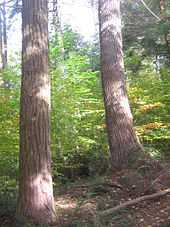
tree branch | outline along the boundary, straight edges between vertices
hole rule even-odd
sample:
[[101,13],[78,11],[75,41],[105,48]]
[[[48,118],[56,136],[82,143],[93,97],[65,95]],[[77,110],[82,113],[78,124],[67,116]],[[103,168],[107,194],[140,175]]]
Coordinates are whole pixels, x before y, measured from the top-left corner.
[[102,212],[100,212],[101,217],[102,216],[106,216],[110,214],[112,214],[120,210],[121,209],[125,208],[132,205],[136,204],[143,201],[153,199],[159,197],[161,197],[165,195],[170,193],[170,188],[169,188],[167,189],[166,189],[162,191],[149,195],[142,196],[137,198],[130,201],[128,201],[113,208],[108,209]]
[[152,15],[153,16],[159,21],[161,21],[161,18],[156,15],[148,6],[144,1],[145,0],[140,0],[140,1],[144,6]]

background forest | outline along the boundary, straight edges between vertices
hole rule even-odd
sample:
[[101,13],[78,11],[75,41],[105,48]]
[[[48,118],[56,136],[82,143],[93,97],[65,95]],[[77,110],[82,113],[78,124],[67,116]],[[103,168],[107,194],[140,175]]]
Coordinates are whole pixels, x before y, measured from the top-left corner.
[[[85,41],[84,37],[72,28],[69,23],[61,26],[58,20],[56,23],[53,21],[50,26],[51,30],[49,45],[50,71],[52,87],[51,138],[52,161],[54,188],[56,188],[60,185],[67,184],[81,178],[99,176],[109,172],[110,168],[108,147],[100,71],[100,60],[98,31],[96,28],[96,35],[92,41]],[[150,12],[142,1],[129,1],[122,1],[122,27],[124,47],[125,75],[130,103],[133,114],[136,132],[146,151],[154,158],[170,163],[170,155],[169,151],[170,145],[170,69],[169,63],[170,59],[170,5],[167,0],[165,8],[161,9],[160,0],[144,0],[150,10]],[[0,73],[0,214],[1,216],[7,212],[12,213],[15,209],[17,188],[18,170],[19,135],[19,115],[20,95],[21,67],[20,63],[16,63],[20,58],[20,54],[14,58],[13,56],[8,56],[8,62],[3,64]],[[10,20],[20,13],[20,3],[15,3],[9,8],[6,2],[6,10],[12,10],[6,16],[7,23],[6,28],[7,33],[10,26]],[[1,46],[5,49],[4,38],[4,31],[0,35]],[[4,24],[4,20],[1,20],[1,29],[4,29]],[[1,50],[2,60],[5,52]],[[97,11],[95,3],[92,7]],[[2,10],[1,15],[4,15]]]

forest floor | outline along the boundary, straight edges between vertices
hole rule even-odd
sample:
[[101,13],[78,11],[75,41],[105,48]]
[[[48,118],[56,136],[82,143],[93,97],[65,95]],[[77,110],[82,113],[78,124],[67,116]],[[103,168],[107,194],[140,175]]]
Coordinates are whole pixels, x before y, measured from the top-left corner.
[[170,194],[150,200],[143,201],[131,206],[122,209],[115,213],[109,215],[103,216],[100,215],[102,211],[112,208],[127,201],[129,201],[141,196],[148,195],[159,192],[159,191],[170,188],[170,171],[161,167],[158,163],[150,164],[143,163],[138,166],[138,168],[133,169],[129,169],[112,174],[108,176],[98,177],[79,181],[75,183],[69,184],[59,190],[56,196],[56,204],[59,221],[58,226],[65,227],[120,227],[170,227]]
[[[83,179],[57,187],[55,194],[55,199],[58,217],[58,223],[53,226],[59,227],[125,227],[170,227],[170,193],[161,197],[156,197],[155,199],[143,201],[131,206],[127,207],[109,215],[103,216],[100,215],[102,211],[112,208],[127,201],[129,201],[141,196],[148,195],[170,188],[170,174],[169,169],[163,168],[159,165],[155,164],[146,164],[146,162],[133,169],[129,169],[103,176]],[[10,215],[0,216],[0,227],[13,227],[17,226],[14,217]],[[32,225],[25,225],[21,227],[32,227]]]

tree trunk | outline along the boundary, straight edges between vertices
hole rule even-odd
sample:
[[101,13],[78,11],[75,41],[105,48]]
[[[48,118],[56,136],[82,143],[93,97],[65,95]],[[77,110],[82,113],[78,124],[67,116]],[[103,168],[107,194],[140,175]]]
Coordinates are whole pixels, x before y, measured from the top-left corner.
[[58,8],[58,0],[53,0],[53,25],[55,34],[58,34],[56,33],[61,32],[61,27],[59,15]]
[[60,50],[58,59],[57,59],[59,64],[57,65],[60,66],[60,68],[62,76],[64,75],[64,49],[63,34],[61,24],[59,13],[59,5],[58,0],[53,0],[53,24],[54,32],[54,36],[58,38],[57,39],[59,46]]
[[2,17],[0,13],[0,60],[1,58],[0,65],[0,69],[3,69],[3,39],[2,24]]
[[[53,60],[54,61],[52,65],[50,66],[54,68],[54,69],[58,68],[61,81],[64,77],[64,51],[65,53],[64,47],[63,34],[62,29],[59,12],[59,1],[57,0],[53,0],[53,22],[54,38],[58,45],[59,49],[59,53],[57,59]],[[61,145],[61,141],[60,138],[58,138],[56,139],[57,151],[57,155],[59,159],[62,157]],[[55,123],[57,124],[57,119]]]
[[3,69],[5,69],[7,65],[7,31],[6,16],[6,1],[4,0],[3,2],[2,9],[3,25],[3,54],[2,65]]
[[[161,19],[164,23],[165,22],[170,19],[166,17],[165,12],[166,8],[166,4],[165,0],[160,0],[159,5],[160,3],[160,9]],[[165,32],[164,37],[167,49],[168,56],[168,60],[170,64],[170,30],[169,30]]]
[[164,19],[165,5],[165,0],[160,0],[160,4],[159,2],[160,6],[160,8],[161,18]]
[[133,120],[126,91],[124,77],[124,67],[122,45],[121,23],[120,6],[120,0],[99,0],[99,14],[100,34],[101,56],[101,61],[102,81],[104,93],[104,98],[106,114],[106,120],[108,135],[112,167],[118,169],[126,167],[134,156],[135,152],[139,150],[141,146],[140,146],[133,128]]
[[51,165],[50,144],[49,131],[50,93],[50,79],[48,73],[48,19],[47,0],[23,0],[22,3],[23,10],[22,11],[22,20],[23,44],[22,51],[22,76],[21,99],[20,126],[20,168],[19,189],[19,193],[17,211],[18,218],[25,218],[39,224],[45,224],[52,223],[55,219],[55,214],[53,192],[51,172]]

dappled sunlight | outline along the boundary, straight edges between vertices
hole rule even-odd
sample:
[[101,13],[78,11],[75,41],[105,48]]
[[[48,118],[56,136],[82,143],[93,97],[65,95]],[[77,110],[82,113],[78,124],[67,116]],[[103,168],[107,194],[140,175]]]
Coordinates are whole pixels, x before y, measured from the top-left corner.
[[[168,224],[170,211],[170,201],[168,195],[161,192],[170,193],[170,173],[169,169],[170,155],[170,43],[166,43],[170,29],[169,13],[170,3],[165,3],[161,17],[159,1],[151,0],[149,6],[161,19],[161,23],[157,23],[145,5],[141,3],[146,1],[106,0],[93,1],[81,0],[54,0],[49,2],[45,0],[3,0],[0,6],[7,3],[5,16],[1,9],[0,38],[0,63],[3,59],[3,52],[6,48],[4,36],[6,32],[9,46],[11,38],[15,44],[18,29],[14,28],[13,22],[22,12],[22,32],[22,53],[11,57],[8,47],[8,64],[6,69],[0,69],[0,198],[0,226],[40,226],[71,227],[124,226],[141,227],[145,226],[152,227]],[[90,14],[91,9],[98,13],[98,20],[95,26],[95,33],[93,38],[82,37],[82,32],[90,34],[92,32]],[[78,23],[82,24],[83,28],[76,30]],[[10,35],[10,26],[14,34]],[[88,6],[83,9],[84,3]],[[147,197],[151,200],[142,200]],[[142,141],[142,147],[138,140]]]
[[153,103],[140,106],[140,109],[138,109],[142,112],[140,113],[145,113],[149,111],[151,111],[158,108],[163,108],[166,106],[162,103],[158,102],[154,103]]
[[116,10],[114,9],[119,8],[120,2],[118,1],[109,1],[109,11],[108,8],[108,0],[104,0],[104,1],[105,2],[101,3],[103,8],[103,12],[99,12],[103,14],[104,21],[103,22],[101,25],[101,32],[108,31],[108,28],[112,27],[112,32],[116,35],[118,31],[121,31],[121,22],[120,13]]
[[[52,179],[51,174],[47,167],[43,166],[45,167],[41,170],[37,171],[37,174],[33,173],[29,176],[26,177],[25,183],[24,185],[25,189],[25,193],[21,193],[21,191],[20,190],[19,196],[20,202],[18,205],[18,210],[22,209],[22,215],[28,218],[35,219],[36,221],[36,217],[39,216],[39,221],[43,223],[45,218],[47,222],[47,224],[50,217],[51,219],[51,214],[54,215],[55,213],[54,207],[50,205],[53,204],[53,196]],[[33,196],[30,198],[29,194]]]
[[77,201],[74,200],[70,198],[70,199],[62,197],[59,197],[59,198],[55,200],[55,204],[57,209],[62,209],[67,210],[74,209],[76,208],[78,204]]
[[125,97],[122,97],[119,104],[122,109],[124,109],[125,113],[125,116],[126,114],[129,118],[130,119],[132,120],[132,115],[129,104],[129,100],[128,100],[127,96],[123,96]]
[[[53,193],[52,187],[51,186],[52,182],[52,178],[49,172],[50,171],[42,171],[44,172],[40,173],[35,177],[31,177],[31,178],[35,178],[31,180],[31,185],[30,187],[34,190],[39,190],[37,191],[41,190],[40,191],[39,193],[44,194],[46,193],[52,197]],[[38,189],[35,189],[36,188]]]
[[89,223],[89,222],[93,223],[97,208],[97,202],[96,198],[92,197],[93,198],[88,198],[88,189],[85,185],[85,191],[81,193],[80,194],[80,189],[78,185],[76,185],[66,191],[64,190],[60,195],[56,195],[55,202],[56,209],[59,225],[65,225],[72,224],[76,226],[76,223]]
[[78,199],[74,199],[70,197],[71,198],[60,197],[60,195],[58,199],[55,199],[55,203],[57,210],[69,210],[67,211],[71,210],[78,209],[79,212],[84,211],[88,211],[96,209],[96,201],[90,200],[88,199],[84,200],[81,204],[80,201]]
[[50,105],[50,85],[48,81],[45,82],[44,80],[43,84],[45,84],[39,88],[36,93],[35,96],[39,99],[46,102],[46,105],[47,103],[49,107]]

